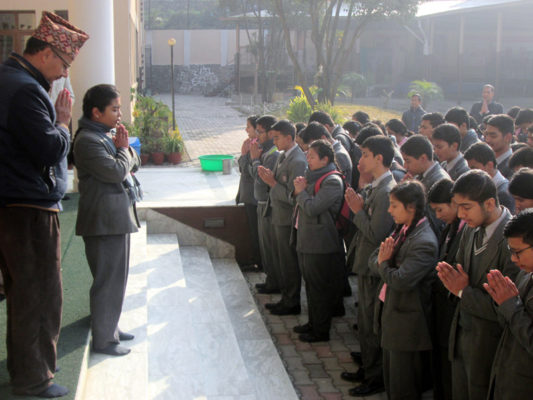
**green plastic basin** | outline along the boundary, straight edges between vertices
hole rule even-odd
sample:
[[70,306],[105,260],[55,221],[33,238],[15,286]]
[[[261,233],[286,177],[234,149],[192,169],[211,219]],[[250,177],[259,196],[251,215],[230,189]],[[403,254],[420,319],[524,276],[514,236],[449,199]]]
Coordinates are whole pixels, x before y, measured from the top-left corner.
[[201,167],[203,171],[223,171],[223,160],[227,159],[234,160],[234,155],[226,155],[222,154],[220,155],[203,155],[199,156]]

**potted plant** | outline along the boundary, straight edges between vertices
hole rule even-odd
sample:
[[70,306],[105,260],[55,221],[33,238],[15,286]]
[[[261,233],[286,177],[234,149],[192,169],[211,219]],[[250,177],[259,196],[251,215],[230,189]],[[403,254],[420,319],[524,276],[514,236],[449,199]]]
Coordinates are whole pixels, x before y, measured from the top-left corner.
[[183,140],[180,133],[178,127],[174,130],[170,130],[167,134],[164,139],[165,149],[167,156],[167,158],[170,163],[175,165],[181,163],[181,157],[184,145]]
[[134,119],[133,123],[129,125],[128,129],[131,135],[139,137],[141,144],[141,153],[150,154],[154,164],[159,165],[164,162],[164,149],[165,137],[169,131],[171,116],[171,112],[168,106],[162,102],[148,96],[144,96],[137,94],[133,114]]

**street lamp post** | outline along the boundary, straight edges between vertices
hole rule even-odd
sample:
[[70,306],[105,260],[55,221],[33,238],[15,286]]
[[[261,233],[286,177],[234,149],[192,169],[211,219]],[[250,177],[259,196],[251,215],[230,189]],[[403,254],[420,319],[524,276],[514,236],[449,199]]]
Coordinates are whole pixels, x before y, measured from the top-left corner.
[[175,43],[176,45],[176,41],[173,37],[168,40],[168,43],[170,47],[171,69],[171,85],[172,107],[172,122],[173,130],[176,130],[175,113],[175,103],[174,82],[174,71],[173,54],[173,50]]

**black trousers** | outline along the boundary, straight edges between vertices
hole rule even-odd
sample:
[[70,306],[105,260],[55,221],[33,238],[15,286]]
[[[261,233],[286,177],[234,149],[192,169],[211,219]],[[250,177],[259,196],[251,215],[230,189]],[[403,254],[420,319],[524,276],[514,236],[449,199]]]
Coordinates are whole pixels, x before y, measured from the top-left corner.
[[363,275],[358,275],[358,303],[357,318],[363,367],[365,371],[365,379],[381,381],[383,368],[382,362],[383,358],[380,340],[380,336],[374,332],[375,306],[380,285],[381,279],[378,277]]
[[252,248],[252,264],[262,265],[259,240],[258,229],[257,210],[257,206],[253,204],[245,203],[245,210],[247,217],[248,226]]
[[86,255],[93,278],[93,283],[90,290],[91,329],[94,348],[101,349],[111,344],[119,344],[118,323],[120,318],[126,287],[129,269],[130,234],[122,235],[90,236],[84,237]]
[[338,302],[339,294],[342,298],[344,279],[344,266],[341,262],[344,257],[344,253],[318,254],[298,253],[302,273],[305,283],[308,308],[308,312],[309,322],[312,327],[313,333],[320,336],[329,335],[331,324],[332,315]]
[[259,241],[261,257],[263,268],[266,275],[266,280],[265,282],[268,289],[280,289],[281,273],[278,260],[274,255],[278,252],[274,247],[275,242],[273,237],[274,233],[273,226],[271,222],[271,216],[263,216],[265,210],[266,204],[259,203],[257,206],[257,221],[259,236]]
[[38,394],[50,386],[56,367],[57,345],[61,323],[62,303],[62,284],[60,268],[61,255],[59,218],[57,213],[28,207],[0,207],[0,269],[3,275],[7,302],[7,365],[14,394]]
[[383,349],[383,373],[385,386],[389,400],[415,400],[420,398],[425,389],[426,385],[425,379],[427,375],[425,372],[429,369],[429,365],[430,351],[395,351]]
[[274,225],[275,248],[277,251],[277,260],[279,264],[281,275],[281,291],[282,295],[281,304],[287,307],[294,307],[300,304],[301,280],[301,274],[298,262],[298,258],[295,248],[290,244],[291,226]]

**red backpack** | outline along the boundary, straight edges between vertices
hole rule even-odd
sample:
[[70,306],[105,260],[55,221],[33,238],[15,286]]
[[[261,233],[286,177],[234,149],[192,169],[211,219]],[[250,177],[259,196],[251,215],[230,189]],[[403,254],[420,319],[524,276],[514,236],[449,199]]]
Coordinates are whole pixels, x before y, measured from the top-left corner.
[[321,176],[316,182],[314,188],[314,194],[316,194],[320,188],[322,182],[329,176],[335,174],[341,177],[343,184],[343,193],[341,207],[335,219],[336,227],[339,233],[342,238],[348,231],[350,224],[352,223],[350,219],[350,209],[344,197],[344,193],[350,185],[346,183],[344,175],[337,170],[333,170]]

